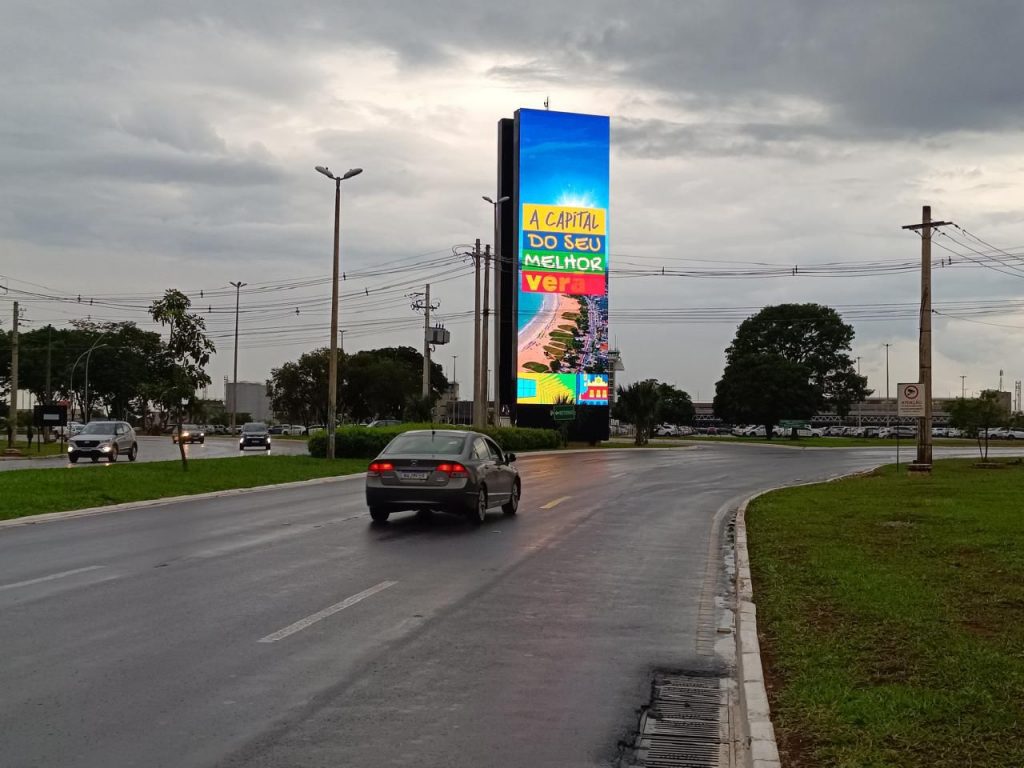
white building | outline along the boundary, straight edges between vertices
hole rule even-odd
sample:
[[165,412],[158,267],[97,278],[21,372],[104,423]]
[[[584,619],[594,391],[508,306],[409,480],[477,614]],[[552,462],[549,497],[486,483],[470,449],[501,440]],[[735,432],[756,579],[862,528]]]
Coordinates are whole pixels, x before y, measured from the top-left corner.
[[253,421],[269,421],[272,416],[271,402],[266,391],[266,384],[261,382],[244,382],[240,381],[237,385],[237,405],[235,399],[235,384],[226,381],[225,407],[229,413],[233,410],[239,413],[248,413]]

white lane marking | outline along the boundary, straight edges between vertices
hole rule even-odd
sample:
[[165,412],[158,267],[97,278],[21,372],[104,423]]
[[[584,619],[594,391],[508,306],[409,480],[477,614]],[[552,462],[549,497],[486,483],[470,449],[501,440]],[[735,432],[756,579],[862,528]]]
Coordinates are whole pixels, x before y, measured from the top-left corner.
[[262,638],[257,642],[264,643],[272,643],[287,637],[304,629],[373,595],[398,583],[397,581],[385,581],[376,585],[300,620],[276,632]]
[[106,567],[101,565],[95,565],[71,570],[57,573],[46,576],[14,583],[4,585],[0,585],[0,591],[22,587],[67,577],[73,575],[100,569]]
[[546,504],[541,506],[541,509],[546,510],[551,509],[563,502],[573,497],[570,496],[564,496],[551,501]]

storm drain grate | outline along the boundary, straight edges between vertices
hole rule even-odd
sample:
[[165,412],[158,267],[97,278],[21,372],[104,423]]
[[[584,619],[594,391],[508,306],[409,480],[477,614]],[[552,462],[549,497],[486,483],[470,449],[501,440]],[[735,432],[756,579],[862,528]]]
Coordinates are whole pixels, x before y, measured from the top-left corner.
[[628,761],[620,764],[637,768],[715,768],[719,767],[724,743],[722,711],[726,704],[726,690],[720,678],[701,675],[659,674],[655,676],[651,702],[641,719],[639,730]]

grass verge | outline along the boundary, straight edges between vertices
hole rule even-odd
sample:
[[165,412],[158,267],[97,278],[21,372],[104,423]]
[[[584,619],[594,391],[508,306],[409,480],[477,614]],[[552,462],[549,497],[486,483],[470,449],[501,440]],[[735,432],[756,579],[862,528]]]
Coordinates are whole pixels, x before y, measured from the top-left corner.
[[[58,455],[62,455],[66,453],[67,443],[58,441],[51,443],[39,443],[34,441],[30,447],[26,440],[19,440],[14,443],[13,447],[21,452],[27,458],[32,458]],[[5,439],[0,442],[0,450],[7,449],[7,443]]]
[[189,462],[189,471],[184,472],[179,461],[102,464],[63,469],[26,469],[0,473],[0,519],[11,519],[31,515],[223,490],[274,484],[355,473],[365,471],[367,462],[361,459],[339,459],[331,462],[304,456],[248,456],[235,458],[194,460]]
[[[853,447],[896,448],[896,440],[885,438],[816,437],[809,437],[793,440],[786,437],[779,437],[768,440],[764,438],[730,436],[691,436],[683,438],[656,438],[661,440],[708,442],[714,443],[723,442],[731,442],[780,445],[794,447],[821,447],[844,448]],[[967,447],[978,447],[975,441],[967,439],[933,438],[934,446]],[[900,447],[910,452],[916,450],[916,439],[900,439]],[[1007,444],[1006,440],[1001,444]]]
[[1001,768],[1024,765],[1024,584],[1024,465],[1007,463],[1000,469],[975,469],[973,460],[937,461],[932,476],[910,476],[890,466],[864,477],[770,493],[751,504],[747,516],[755,601],[773,716],[784,765],[799,768],[812,766],[922,768]]

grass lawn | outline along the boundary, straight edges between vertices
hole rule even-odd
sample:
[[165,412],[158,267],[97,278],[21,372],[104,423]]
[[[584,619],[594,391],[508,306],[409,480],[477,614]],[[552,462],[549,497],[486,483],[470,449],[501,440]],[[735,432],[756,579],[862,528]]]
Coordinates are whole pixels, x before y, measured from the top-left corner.
[[0,519],[10,519],[30,515],[213,491],[273,484],[361,472],[366,470],[367,461],[362,459],[338,459],[333,462],[302,456],[249,456],[236,458],[191,460],[187,472],[183,472],[180,461],[102,464],[63,469],[27,469],[0,472]]
[[975,469],[973,460],[938,460],[931,476],[910,476],[890,466],[869,475],[826,484],[778,491],[756,500],[747,511],[748,534],[764,664],[783,764],[790,767],[1005,768],[1024,764],[1024,464],[1008,464],[1000,469]]
[[[705,436],[701,435],[682,438],[656,438],[660,440],[671,440],[709,442],[738,442],[742,443],[784,445],[795,447],[829,447],[838,448],[859,447],[890,448],[895,450],[897,440],[885,438],[819,437],[809,437],[792,440],[787,437],[778,437],[771,440],[763,438],[728,436]],[[933,438],[934,446],[969,447],[977,447],[975,440],[965,439]],[[909,451],[915,450],[916,438],[910,439],[901,438],[900,447]],[[1001,443],[1006,444],[1008,440]]]
[[[30,448],[26,440],[19,440],[15,442],[13,447],[19,450],[24,455],[28,457],[59,455],[66,453],[67,443],[56,442],[39,444],[34,441]],[[7,449],[7,442],[5,438],[0,441],[0,451]]]

